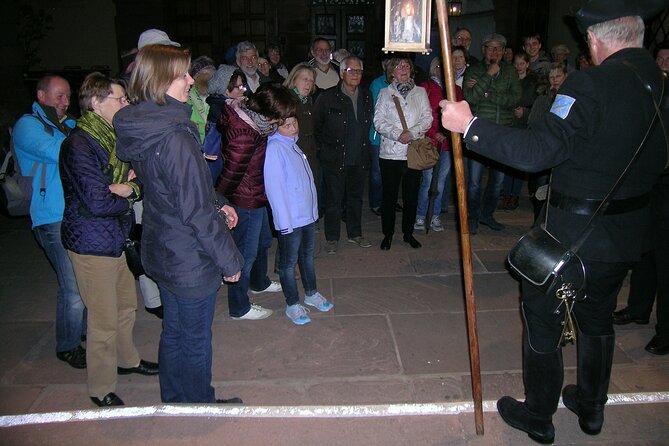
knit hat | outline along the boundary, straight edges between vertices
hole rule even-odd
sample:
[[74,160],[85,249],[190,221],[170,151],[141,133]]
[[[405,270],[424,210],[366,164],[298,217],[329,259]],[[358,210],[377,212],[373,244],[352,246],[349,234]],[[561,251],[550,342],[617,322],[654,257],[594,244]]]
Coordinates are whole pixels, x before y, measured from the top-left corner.
[[632,16],[639,16],[645,19],[651,18],[669,6],[669,0],[591,0],[576,12],[575,16],[580,31],[584,34],[589,26],[623,17]]
[[211,94],[225,95],[227,89],[234,72],[238,69],[236,66],[222,64],[218,68],[213,75],[208,84],[208,93]]
[[207,68],[214,70],[215,66],[213,59],[207,56],[201,56],[192,61],[191,66],[189,72],[192,78],[195,78],[200,71]]
[[140,49],[145,46],[155,44],[160,44],[173,46],[178,47],[182,46],[178,43],[170,40],[169,36],[164,31],[156,29],[150,29],[141,33],[139,37],[138,42],[137,48]]

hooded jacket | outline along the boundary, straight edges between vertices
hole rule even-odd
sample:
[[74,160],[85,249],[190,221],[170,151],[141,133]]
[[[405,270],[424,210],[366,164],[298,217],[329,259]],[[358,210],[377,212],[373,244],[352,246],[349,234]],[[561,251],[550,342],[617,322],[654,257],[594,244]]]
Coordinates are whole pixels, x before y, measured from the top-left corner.
[[221,275],[232,276],[240,270],[244,260],[236,247],[224,220],[219,216],[215,207],[215,197],[208,169],[201,152],[197,127],[190,121],[191,107],[168,97],[168,105],[161,106],[149,101],[123,108],[114,116],[114,124],[117,134],[117,154],[120,159],[130,161],[144,187],[144,203],[142,245],[142,261],[147,274],[176,295],[187,297],[200,297],[214,292],[220,287]]

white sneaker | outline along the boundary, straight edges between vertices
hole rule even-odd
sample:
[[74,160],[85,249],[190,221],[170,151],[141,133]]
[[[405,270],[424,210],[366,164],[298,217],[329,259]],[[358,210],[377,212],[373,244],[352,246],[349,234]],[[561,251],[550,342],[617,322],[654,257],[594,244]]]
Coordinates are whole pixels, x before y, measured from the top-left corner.
[[436,216],[432,218],[431,225],[431,229],[435,232],[440,232],[444,231],[444,227],[442,222],[439,216]]
[[424,231],[425,229],[425,219],[423,218],[416,218],[414,226],[414,230],[420,231]]
[[251,293],[256,294],[258,294],[266,292],[278,292],[282,291],[282,288],[280,282],[276,281],[271,281],[270,285],[265,289],[260,291],[257,291],[251,290]]
[[270,316],[273,312],[273,310],[265,308],[255,304],[251,304],[251,308],[247,313],[242,316],[238,317],[232,317],[233,320],[259,320],[264,319]]

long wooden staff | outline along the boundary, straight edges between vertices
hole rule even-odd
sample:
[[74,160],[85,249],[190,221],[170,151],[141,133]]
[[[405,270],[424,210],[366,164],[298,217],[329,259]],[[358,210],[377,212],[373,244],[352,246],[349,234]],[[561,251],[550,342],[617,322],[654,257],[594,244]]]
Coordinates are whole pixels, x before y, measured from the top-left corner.
[[[463,266],[469,348],[472,387],[474,406],[476,433],[481,436],[484,432],[480,363],[475,298],[473,282],[473,274],[466,194],[461,133],[451,132],[452,149],[457,191]],[[442,61],[447,97],[449,101],[456,101],[455,79],[451,55],[449,25],[448,25],[446,4],[445,0],[436,0],[439,28],[442,50]]]

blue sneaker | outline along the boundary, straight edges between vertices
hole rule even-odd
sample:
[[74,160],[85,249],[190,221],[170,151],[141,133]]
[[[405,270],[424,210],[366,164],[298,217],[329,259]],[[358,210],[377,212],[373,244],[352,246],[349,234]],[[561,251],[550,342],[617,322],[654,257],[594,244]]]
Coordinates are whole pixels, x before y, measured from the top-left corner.
[[331,303],[318,292],[310,296],[306,296],[304,300],[305,304],[312,306],[316,308],[322,312],[326,312],[333,308],[333,304]]
[[286,307],[285,313],[291,321],[297,325],[303,325],[312,322],[308,315],[308,309],[299,304],[295,304]]

